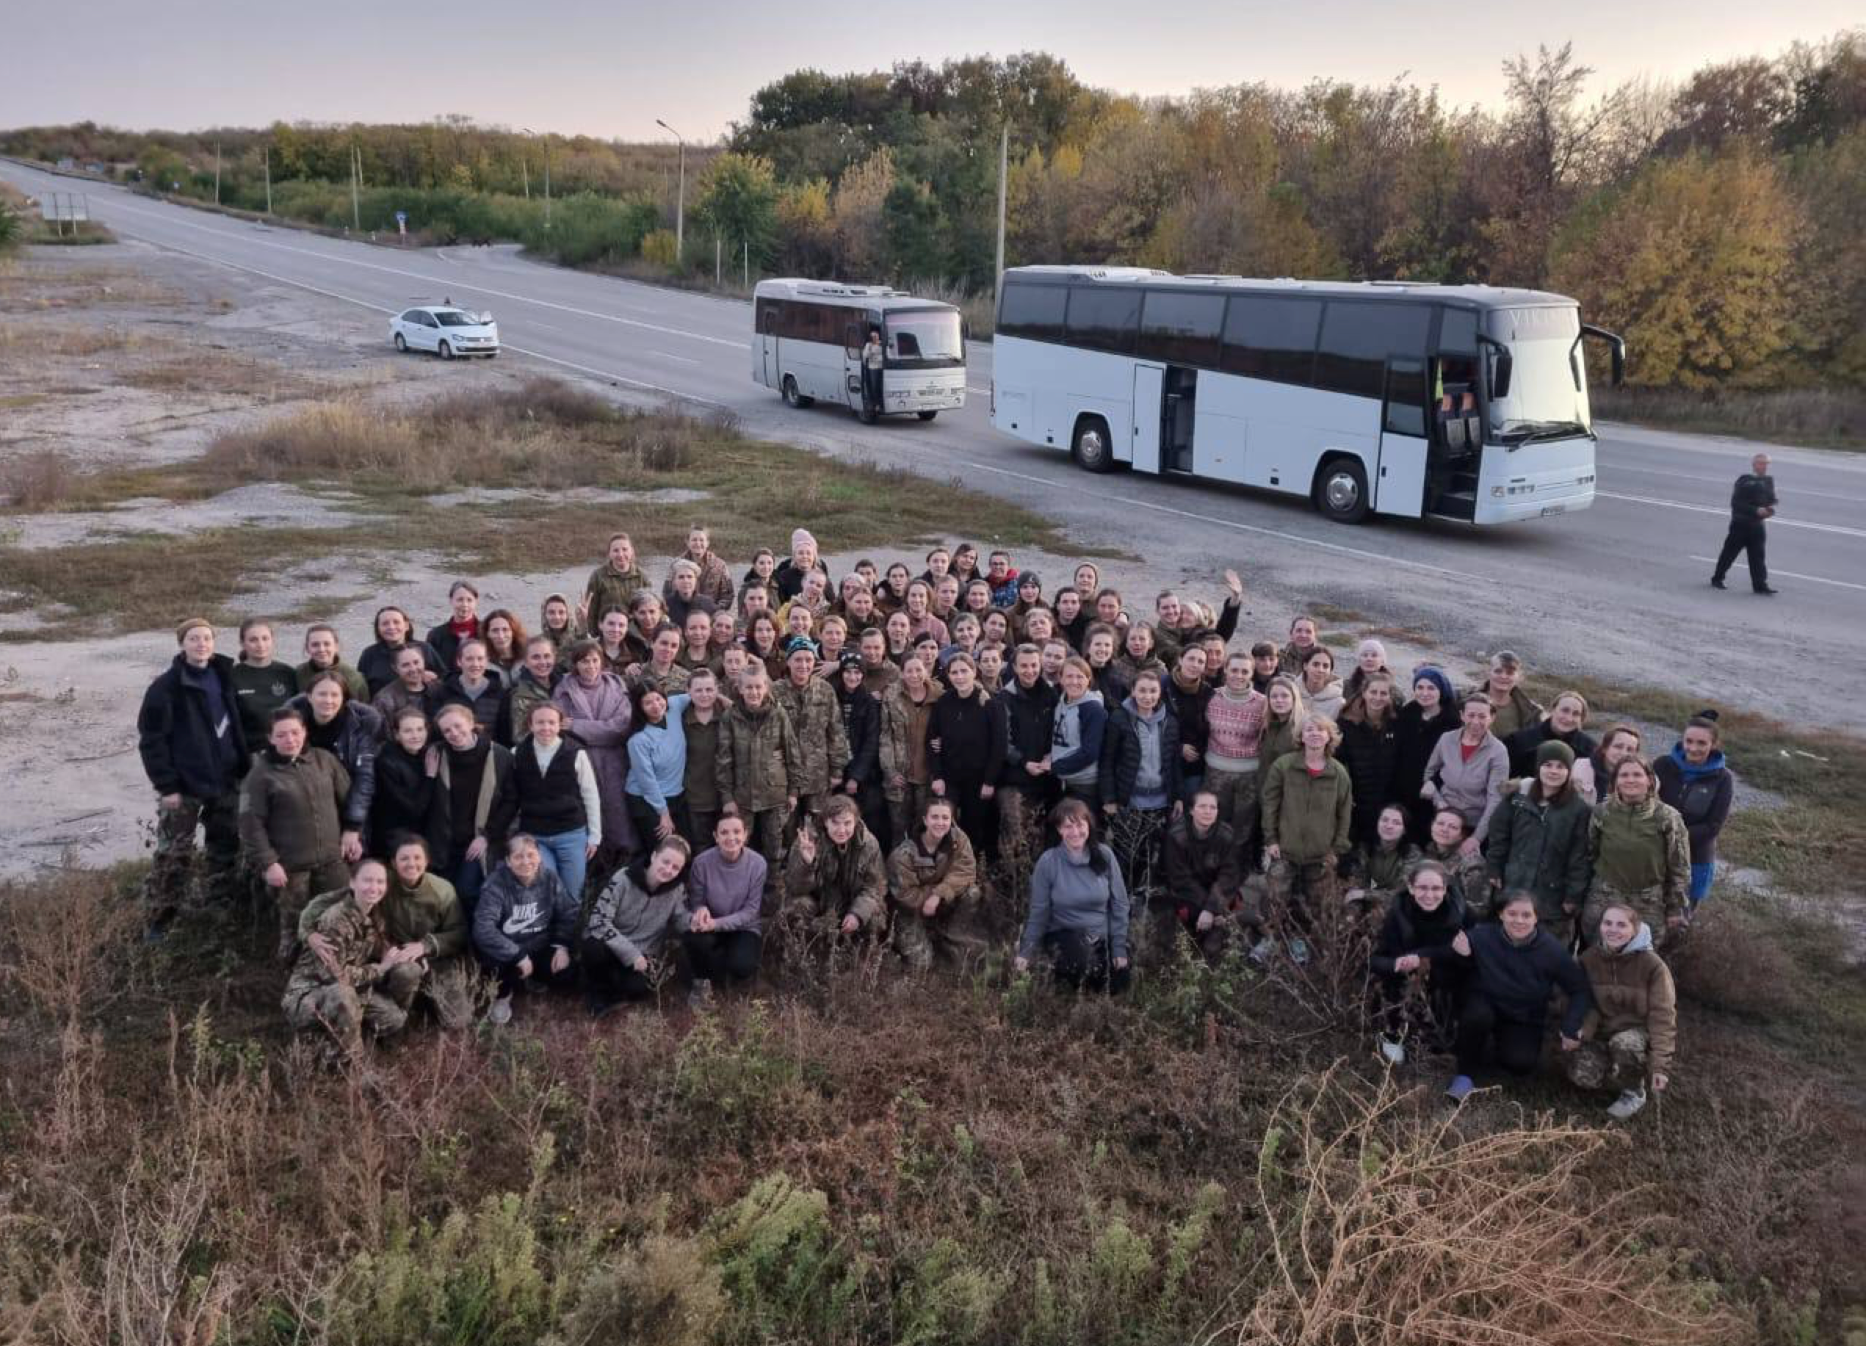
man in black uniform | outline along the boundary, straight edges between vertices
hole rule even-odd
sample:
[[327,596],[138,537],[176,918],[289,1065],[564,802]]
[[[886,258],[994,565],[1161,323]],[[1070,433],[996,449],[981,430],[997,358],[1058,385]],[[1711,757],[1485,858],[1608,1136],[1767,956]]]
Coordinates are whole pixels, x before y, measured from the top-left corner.
[[1770,459],[1766,454],[1757,454],[1752,461],[1752,471],[1738,478],[1734,487],[1731,504],[1732,519],[1711,583],[1714,588],[1725,589],[1725,577],[1739,554],[1746,550],[1753,589],[1757,594],[1772,595],[1778,592],[1769,586],[1765,556],[1766,520],[1773,516],[1777,502],[1776,489],[1769,473]]

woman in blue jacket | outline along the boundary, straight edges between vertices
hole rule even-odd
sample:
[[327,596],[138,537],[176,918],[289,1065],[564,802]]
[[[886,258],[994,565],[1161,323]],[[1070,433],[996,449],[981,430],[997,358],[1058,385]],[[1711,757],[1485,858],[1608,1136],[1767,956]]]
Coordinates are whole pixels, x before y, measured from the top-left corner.
[[1716,840],[1727,820],[1733,800],[1734,776],[1725,764],[1717,711],[1706,709],[1691,719],[1681,738],[1668,755],[1659,758],[1652,764],[1659,783],[1659,800],[1677,810],[1685,822],[1690,846],[1690,872],[1689,903],[1694,909],[1709,893],[1714,873]]
[[684,693],[669,697],[655,687],[645,686],[638,691],[635,704],[636,732],[628,739],[627,809],[644,844],[687,832],[690,825],[684,794],[687,748],[682,716],[691,699]]

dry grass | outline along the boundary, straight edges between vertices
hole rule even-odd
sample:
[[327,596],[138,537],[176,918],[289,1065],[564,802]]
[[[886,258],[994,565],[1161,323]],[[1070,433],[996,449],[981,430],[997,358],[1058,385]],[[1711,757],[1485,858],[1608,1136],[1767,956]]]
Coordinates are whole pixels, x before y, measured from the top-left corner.
[[1593,409],[1599,418],[1683,431],[1729,435],[1771,442],[1857,450],[1866,448],[1866,390],[1842,388],[1757,392],[1729,391],[1708,395],[1666,390],[1601,388],[1589,391]]
[[19,512],[45,512],[63,505],[72,498],[78,475],[70,457],[56,450],[39,450],[0,460],[0,497],[10,509]]
[[0,354],[10,361],[26,361],[36,357],[84,358],[106,352],[133,349],[143,344],[142,339],[130,333],[108,328],[13,323],[0,325]]

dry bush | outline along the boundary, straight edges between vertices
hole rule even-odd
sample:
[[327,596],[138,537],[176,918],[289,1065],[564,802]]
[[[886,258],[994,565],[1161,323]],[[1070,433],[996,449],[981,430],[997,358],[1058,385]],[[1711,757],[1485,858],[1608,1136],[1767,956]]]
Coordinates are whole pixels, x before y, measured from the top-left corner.
[[72,494],[77,479],[72,460],[60,451],[47,449],[30,452],[0,462],[0,492],[9,507],[20,512],[43,512],[64,503]]
[[1607,1132],[1541,1120],[1465,1137],[1451,1112],[1425,1117],[1409,1111],[1390,1079],[1370,1092],[1332,1072],[1290,1090],[1264,1134],[1254,1187],[1268,1227],[1271,1287],[1225,1336],[1251,1346],[1305,1346],[1309,1343],[1474,1346],[1595,1346],[1607,1342],[1700,1346],[1745,1339],[1744,1326],[1701,1285],[1682,1278],[1648,1240],[1656,1231],[1648,1193],[1632,1186],[1597,1194],[1582,1176],[1590,1156],[1614,1141]]
[[25,359],[34,354],[81,358],[105,352],[130,348],[141,344],[141,339],[125,332],[103,328],[8,324],[0,327],[0,349],[11,359]]
[[124,899],[104,876],[92,871],[61,869],[35,885],[9,884],[0,888],[0,979],[18,989],[36,1009],[61,1025],[76,1025],[87,1011],[94,1010],[105,979],[120,962],[140,923],[136,903]]
[[1810,988],[1796,962],[1766,923],[1750,919],[1733,901],[1708,905],[1676,952],[1672,966],[1680,995],[1701,1006],[1753,1017],[1782,1016],[1803,1007]]

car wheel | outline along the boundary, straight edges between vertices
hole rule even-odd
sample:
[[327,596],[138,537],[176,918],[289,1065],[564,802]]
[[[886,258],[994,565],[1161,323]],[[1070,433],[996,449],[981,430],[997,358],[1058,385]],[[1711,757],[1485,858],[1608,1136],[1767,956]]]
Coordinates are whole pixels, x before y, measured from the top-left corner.
[[1115,466],[1106,422],[1100,416],[1085,416],[1078,420],[1072,444],[1072,453],[1079,465],[1086,470],[1097,474],[1111,472]]
[[1347,524],[1357,524],[1363,521],[1369,512],[1368,488],[1364,470],[1358,459],[1339,456],[1325,461],[1318,473],[1314,489],[1315,502],[1319,510],[1331,520]]
[[393,343],[394,347],[398,353],[406,353],[408,348],[407,343],[403,334],[398,332],[393,335]]
[[455,352],[449,341],[443,339],[439,344],[437,350],[438,355],[444,360],[453,360],[455,357]]
[[931,422],[938,414],[936,410],[922,410],[917,413],[919,420]]

